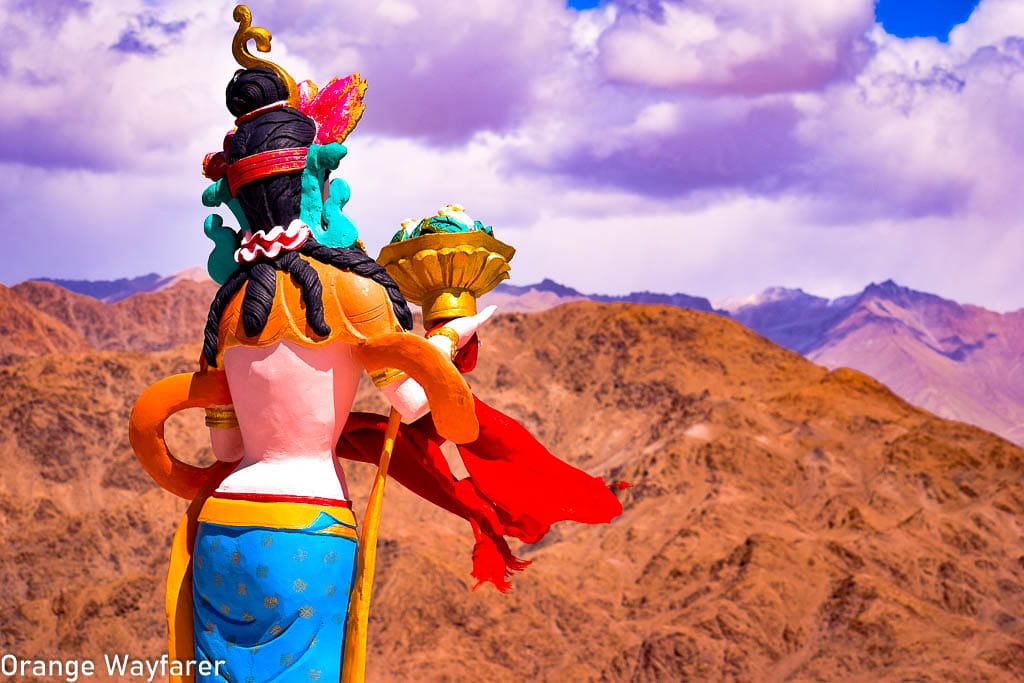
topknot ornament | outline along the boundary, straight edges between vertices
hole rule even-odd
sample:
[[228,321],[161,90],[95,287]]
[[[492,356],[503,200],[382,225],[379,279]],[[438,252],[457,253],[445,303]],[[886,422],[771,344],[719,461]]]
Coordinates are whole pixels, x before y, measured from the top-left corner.
[[[298,83],[285,69],[268,59],[258,57],[249,51],[249,41],[253,42],[258,52],[270,53],[272,36],[268,29],[252,25],[252,13],[246,5],[237,5],[232,16],[239,24],[232,41],[232,53],[238,64],[248,70],[266,69],[282,83],[288,96],[278,101],[268,101],[253,109],[240,112],[234,124],[240,127],[265,115],[287,107],[300,112],[315,124],[315,135],[311,145],[261,151],[230,162],[229,155],[234,128],[226,134],[222,151],[207,154],[203,162],[203,174],[214,182],[203,194],[203,203],[211,207],[227,205],[241,225],[238,232],[224,225],[219,216],[209,216],[203,228],[215,245],[207,264],[211,277],[222,285],[237,268],[236,254],[249,230],[248,222],[237,199],[239,188],[267,177],[302,172],[300,217],[319,243],[328,247],[351,248],[360,246],[357,228],[342,211],[350,196],[349,187],[342,178],[328,179],[348,151],[342,143],[355,128],[365,109],[362,99],[367,86],[359,73],[332,79],[321,89],[311,79]],[[323,189],[325,184],[330,184],[326,201]],[[240,71],[235,76],[254,73]]]

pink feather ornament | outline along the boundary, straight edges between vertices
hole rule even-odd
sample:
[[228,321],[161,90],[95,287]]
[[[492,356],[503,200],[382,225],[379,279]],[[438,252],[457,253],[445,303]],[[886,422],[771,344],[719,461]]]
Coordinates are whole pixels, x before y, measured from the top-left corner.
[[358,72],[342,78],[335,78],[319,89],[311,80],[305,80],[298,85],[299,97],[299,110],[314,120],[317,125],[316,144],[324,144],[332,142],[342,143],[355,127],[362,115],[365,108],[362,98],[367,86],[366,82]]

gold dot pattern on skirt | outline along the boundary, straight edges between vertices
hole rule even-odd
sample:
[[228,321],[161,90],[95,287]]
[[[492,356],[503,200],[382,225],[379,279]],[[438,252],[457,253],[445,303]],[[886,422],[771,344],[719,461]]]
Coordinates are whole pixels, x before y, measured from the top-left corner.
[[308,674],[307,679],[311,681],[319,681],[321,677],[321,671],[317,669],[310,669]]
[[[276,610],[282,605],[280,596],[264,594],[265,589],[274,587],[266,582],[270,573],[268,565],[258,564],[250,575],[259,580],[253,587],[253,598],[259,601],[259,594],[264,592],[263,605],[266,610]],[[323,588],[324,592],[319,594],[321,584],[319,577],[315,576],[310,579],[315,580],[312,586],[302,578],[294,578],[292,585],[293,592],[299,594],[309,592],[311,598],[314,593],[334,599],[340,590],[336,584],[328,584]],[[302,563],[319,554],[324,564],[337,564],[341,559],[338,552],[331,551],[311,554],[307,548],[296,548],[292,545],[292,562]],[[239,566],[246,561],[242,548],[232,551],[233,543],[222,544],[221,539],[213,539],[207,547],[213,550],[224,549],[224,555],[229,555],[231,565]],[[232,569],[223,574],[215,572],[212,577],[213,584],[219,587],[226,585],[230,586],[236,570]],[[304,619],[313,619],[317,611],[313,604],[306,604],[297,610],[297,617]],[[216,563],[208,561],[209,557],[197,554],[195,558],[195,566],[201,569],[208,567],[212,570],[219,569]],[[246,603],[240,604],[217,601],[221,614],[231,617],[233,607],[252,606]],[[281,665],[286,667],[299,666],[295,653],[281,654],[280,661]],[[269,533],[255,536],[255,540],[266,549],[274,545],[274,537]],[[345,621],[345,613],[333,609],[326,611],[333,623],[340,625]],[[256,622],[257,618],[249,611],[244,611],[233,617],[248,625]],[[237,595],[249,598],[249,586],[247,581],[235,581]],[[274,623],[266,632],[269,636],[277,637],[282,635],[286,629],[281,623]],[[320,681],[322,677],[321,669],[311,668],[305,671],[307,680]],[[217,633],[214,622],[207,622],[204,626],[206,633],[211,634]],[[319,639],[315,635],[309,638],[308,649],[317,646]],[[230,648],[238,646],[226,637],[223,642]],[[254,655],[260,647],[255,645],[249,651]],[[206,604],[211,604],[203,595]],[[252,676],[244,681],[254,680]],[[284,577],[277,576],[277,581]]]

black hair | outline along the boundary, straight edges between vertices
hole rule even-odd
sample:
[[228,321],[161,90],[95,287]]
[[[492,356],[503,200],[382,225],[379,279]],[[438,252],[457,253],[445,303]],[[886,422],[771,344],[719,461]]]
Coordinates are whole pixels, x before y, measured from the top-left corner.
[[[269,150],[308,147],[315,140],[316,128],[312,120],[294,108],[284,107],[263,114],[251,120],[242,122],[232,136],[228,151],[228,162],[233,163],[244,157]],[[250,182],[238,189],[236,194],[253,230],[268,230],[277,225],[285,226],[299,215],[301,196],[301,171],[271,176]],[[287,89],[276,74],[268,68],[254,68],[236,72],[226,91],[227,106],[233,115],[240,116],[287,98]]]
[[[318,272],[298,255],[303,254],[317,261],[374,280],[386,290],[399,323],[406,329],[412,329],[412,316],[407,303],[395,282],[379,264],[359,249],[326,247],[311,237],[296,251],[284,252],[274,259],[266,258],[241,266],[219,289],[211,305],[204,334],[203,354],[210,366],[217,366],[220,318],[229,301],[248,283],[242,304],[243,327],[247,336],[257,336],[266,325],[275,297],[277,270],[289,273],[301,292],[308,324],[317,335],[326,337],[332,332],[324,317],[321,282]],[[228,153],[229,162],[267,150],[309,146],[315,138],[316,128],[314,122],[296,109],[283,107],[242,122],[232,137]],[[253,230],[268,230],[275,226],[286,226],[299,217],[301,200],[301,171],[256,180],[239,188],[236,195]],[[287,88],[274,72],[265,68],[238,70],[227,87],[226,96],[228,110],[238,117],[287,98]]]

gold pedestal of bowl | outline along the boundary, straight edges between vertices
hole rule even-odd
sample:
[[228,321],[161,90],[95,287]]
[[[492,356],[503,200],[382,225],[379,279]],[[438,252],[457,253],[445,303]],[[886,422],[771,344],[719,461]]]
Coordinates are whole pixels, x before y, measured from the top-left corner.
[[408,301],[422,307],[425,328],[429,328],[437,320],[474,315],[476,311],[476,299],[509,277],[509,263],[515,252],[514,248],[483,232],[475,231],[462,233],[437,233],[424,235],[384,246],[377,260],[397,283]]

